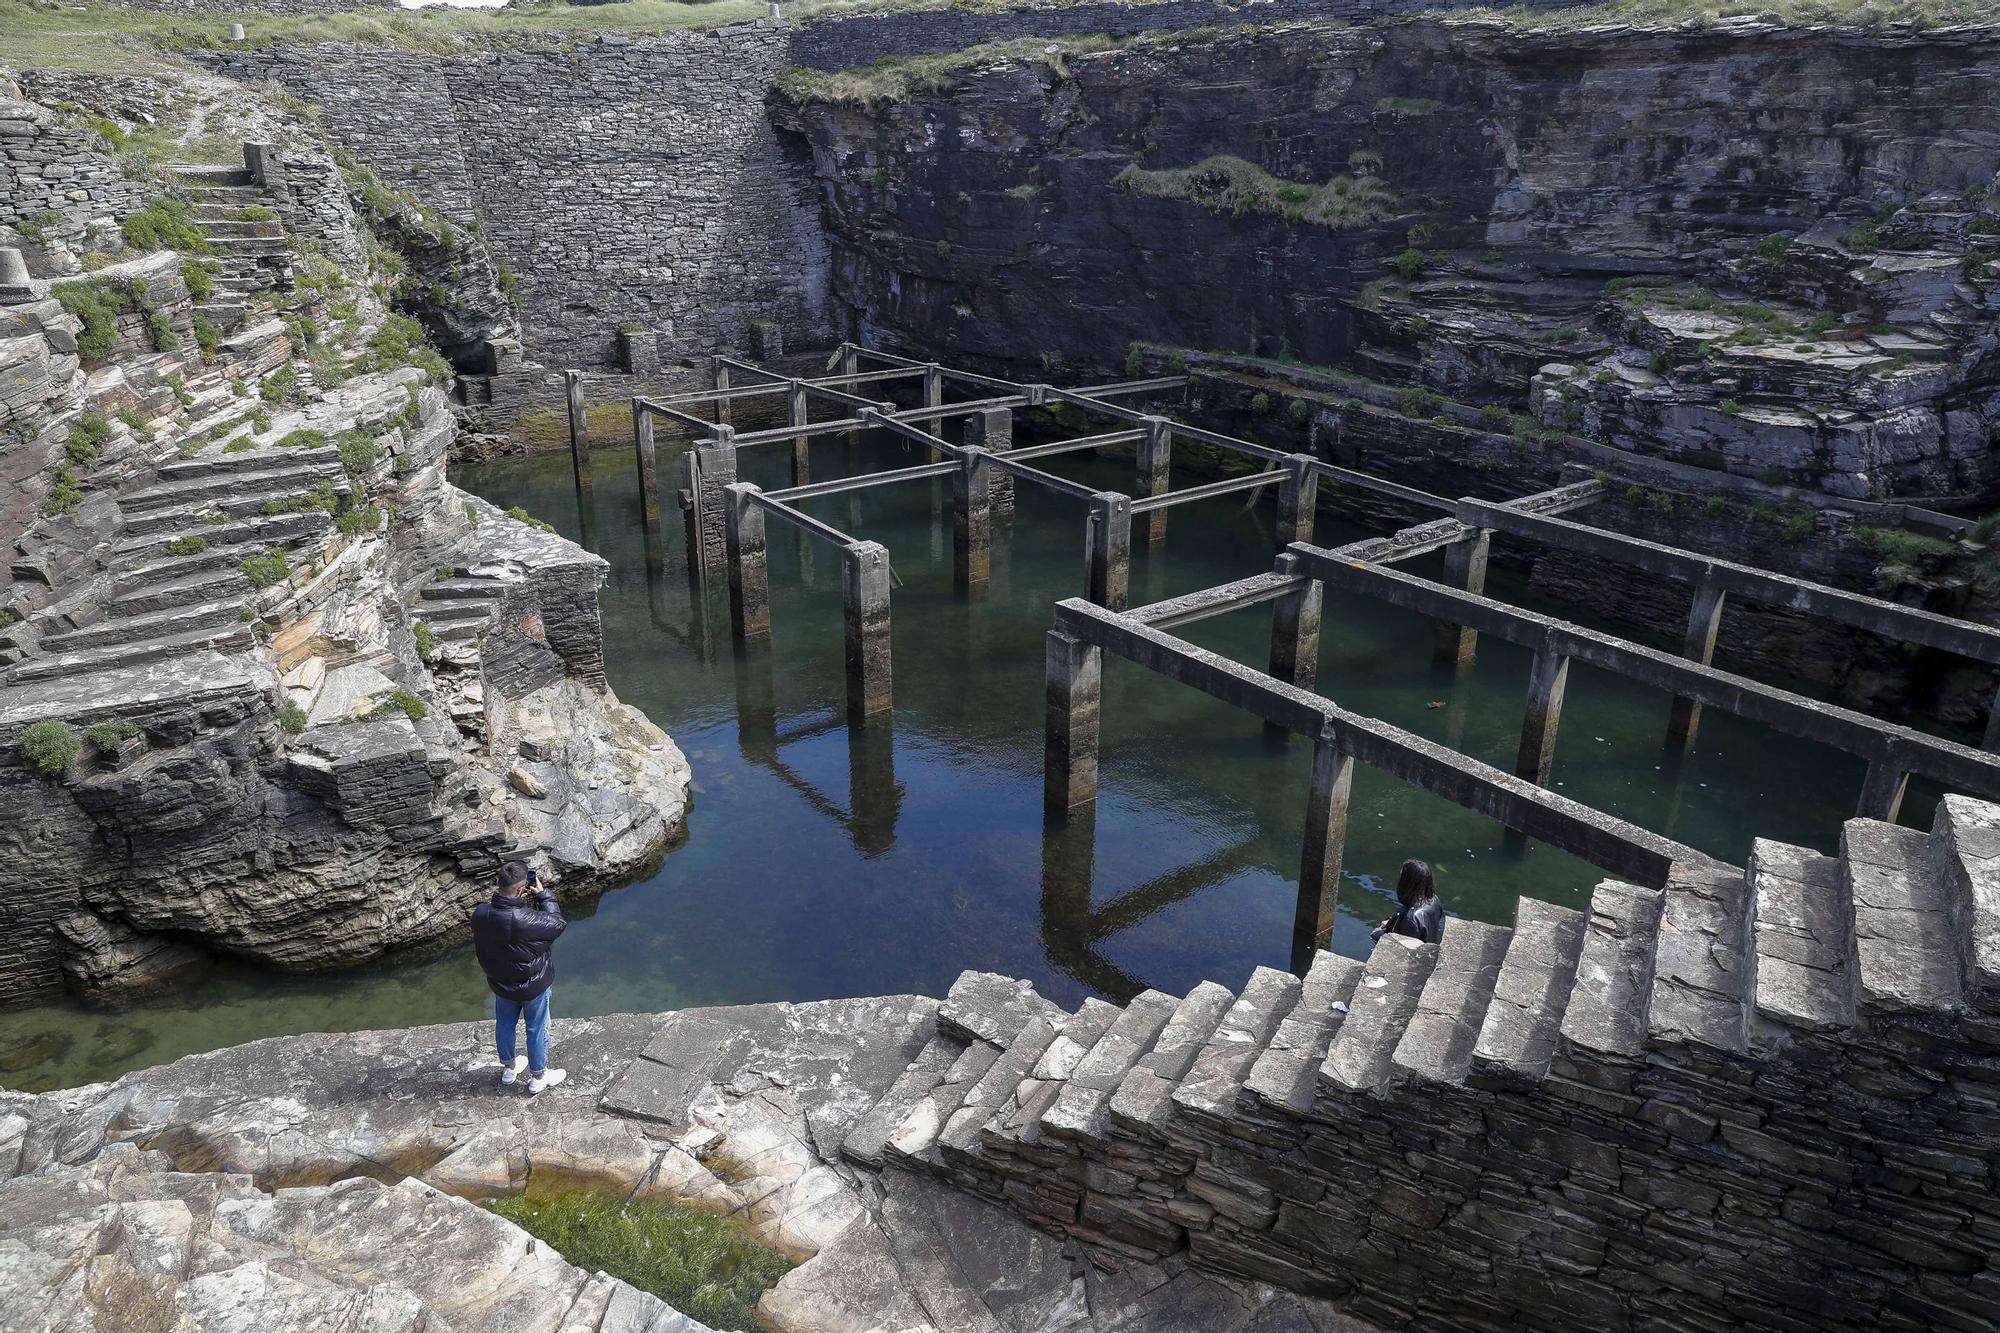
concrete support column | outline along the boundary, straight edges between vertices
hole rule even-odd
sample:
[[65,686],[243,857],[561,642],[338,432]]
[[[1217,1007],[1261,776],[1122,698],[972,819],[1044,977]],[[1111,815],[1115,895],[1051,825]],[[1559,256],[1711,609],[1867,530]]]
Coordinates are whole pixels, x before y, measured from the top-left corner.
[[1996,692],[1995,698],[1990,710],[1987,724],[1982,741],[1981,748],[1988,751],[2000,751],[2000,692]]
[[987,452],[978,446],[967,446],[962,451],[959,469],[953,476],[954,528],[954,585],[960,590],[976,595],[984,593],[990,581],[991,520],[990,507],[990,482],[992,474]]
[[592,482],[587,444],[587,430],[584,395],[581,372],[567,369],[564,374],[568,423],[574,482],[579,498],[591,490]]
[[[844,377],[857,374],[859,369],[859,351],[850,344],[843,344],[839,355],[838,374]],[[849,473],[855,470],[856,459],[853,451],[858,447],[860,440],[860,431],[848,431],[844,436],[849,452]],[[856,386],[844,383],[840,388],[850,393],[856,392]],[[853,414],[851,410],[843,409],[849,415]]]
[[[1276,599],[1273,603],[1269,674],[1277,679],[1305,690],[1312,690],[1315,686],[1323,601],[1324,584],[1318,579],[1308,579],[1300,589]],[[1286,554],[1278,559],[1277,573],[1297,573],[1297,558]]]
[[1045,805],[1052,809],[1062,810],[1094,802],[1097,792],[1102,675],[1102,649],[1054,628],[1046,636],[1045,733]]
[[1877,758],[1870,761],[1857,807],[1857,816],[1890,822],[1894,822],[1898,817],[1910,774],[1898,764],[1888,758]]
[[[934,363],[925,368],[923,379],[924,404],[928,407],[940,407],[943,402],[943,379],[940,367]],[[939,418],[934,416],[924,418],[924,429],[936,434],[939,427]]]
[[[810,436],[802,433],[793,437],[791,448],[791,484],[798,487],[810,483]],[[809,424],[809,408],[807,391],[800,381],[792,381],[788,394],[789,424],[795,428],[802,428]]]
[[850,717],[859,720],[890,713],[893,703],[891,661],[890,564],[887,550],[877,542],[858,542],[844,548],[842,581],[848,704]]
[[1280,495],[1277,545],[1281,553],[1294,542],[1312,543],[1317,503],[1318,472],[1313,466],[1314,461],[1309,455],[1293,454],[1283,461],[1285,476],[1280,482]]
[[652,414],[639,399],[634,398],[632,406],[633,430],[636,469],[642,508],[642,525],[647,532],[657,533],[661,526],[661,516],[654,430]]
[[754,500],[760,489],[748,483],[733,483],[726,488],[726,546],[732,635],[737,643],[756,648],[768,644],[770,635],[769,583],[764,511]]
[[1516,775],[1540,785],[1546,785],[1552,766],[1570,659],[1545,643],[1538,651],[1531,671],[1526,712],[1515,769]]
[[1114,611],[1124,611],[1128,603],[1132,514],[1130,497],[1114,492],[1099,492],[1091,497],[1091,514],[1086,566],[1087,598],[1098,605]]
[[[713,387],[719,393],[730,388],[731,383],[729,366],[720,356],[713,358]],[[731,423],[730,402],[726,397],[717,397],[714,402],[716,424],[725,425]]]
[[[1712,663],[1720,620],[1726,601],[1726,593],[1717,583],[1711,567],[1705,571],[1694,591],[1684,641],[1683,656],[1706,666]],[[1671,708],[1667,736],[1668,746],[1685,750],[1691,747],[1697,733],[1702,706],[1694,700],[1676,697]]]
[[[1137,474],[1135,498],[1144,498],[1166,493],[1170,488],[1172,434],[1170,421],[1161,416],[1148,416],[1143,425],[1144,433],[1136,446]],[[1150,544],[1164,540],[1167,530],[1168,510],[1160,509],[1143,513],[1138,517],[1139,537]]]
[[1299,890],[1296,906],[1291,956],[1292,971],[1304,975],[1316,950],[1330,946],[1336,912],[1354,765],[1353,757],[1342,752],[1330,727],[1316,738],[1306,818]]
[[732,428],[718,425],[715,437],[697,443],[690,453],[693,473],[692,508],[689,518],[690,558],[707,571],[720,570],[726,561],[727,487],[736,481],[736,459]]
[[[1468,537],[1445,548],[1444,584],[1477,595],[1483,595],[1491,544],[1491,532],[1481,529]],[[1440,620],[1436,626],[1436,659],[1441,665],[1471,661],[1476,656],[1478,631]]]
[[[968,446],[977,446],[996,453],[1004,453],[1012,448],[1012,411],[1005,408],[994,408],[974,413],[965,419],[963,443]],[[1014,477],[1008,473],[990,469],[989,494],[991,512],[998,517],[1014,513]]]

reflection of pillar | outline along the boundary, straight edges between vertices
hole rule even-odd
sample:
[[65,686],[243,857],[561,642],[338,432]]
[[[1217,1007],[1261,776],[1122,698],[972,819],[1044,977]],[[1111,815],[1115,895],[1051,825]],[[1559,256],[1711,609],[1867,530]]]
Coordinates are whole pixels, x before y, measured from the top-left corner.
[[[1171,447],[1172,441],[1171,422],[1161,416],[1149,416],[1144,419],[1142,436],[1136,446],[1137,477],[1134,498],[1143,498],[1167,493],[1170,488]],[[1149,544],[1162,541],[1166,535],[1168,510],[1159,509],[1143,513],[1138,518],[1138,537]]]
[[1094,802],[1097,790],[1102,671],[1102,650],[1059,629],[1050,629],[1045,640],[1045,804],[1058,810]]
[[[810,435],[801,432],[793,437],[791,445],[791,484],[798,487],[810,483]],[[809,425],[809,411],[808,394],[802,383],[795,380],[791,384],[788,394],[789,424],[797,429]]]
[[1086,572],[1087,598],[1094,603],[1112,611],[1125,611],[1128,601],[1132,513],[1130,497],[1114,492],[1099,492],[1091,497],[1091,518]]
[[632,404],[633,429],[636,465],[642,511],[642,525],[648,532],[658,532],[661,523],[656,454],[652,414],[642,400],[635,398]]
[[1857,809],[1858,816],[1889,822],[1896,822],[1907,787],[1909,772],[1887,754],[1870,759]]
[[1045,950],[1052,959],[1079,959],[1087,955],[1094,940],[1090,909],[1093,874],[1096,812],[1093,804],[1070,810],[1055,809],[1045,812],[1042,847],[1041,926]]
[[966,446],[961,455],[959,468],[953,475],[954,497],[954,584],[959,589],[976,595],[985,593],[990,580],[991,521],[990,516],[990,480],[992,472],[986,451],[976,446]]
[[894,731],[887,716],[856,723],[848,728],[851,827],[850,834],[858,851],[869,856],[878,856],[894,847],[902,793],[894,773]]
[[[1491,532],[1481,529],[1462,540],[1448,545],[1444,551],[1445,567],[1443,583],[1475,595],[1482,595],[1490,551]],[[1476,655],[1477,631],[1440,620],[1436,626],[1436,660],[1442,664],[1470,660]]]
[[768,654],[740,656],[735,663],[739,750],[745,760],[765,766],[776,762],[778,752],[773,658]]
[[1516,775],[1540,785],[1546,785],[1551,770],[1566,686],[1569,658],[1555,650],[1552,644],[1545,642],[1537,652],[1531,672],[1527,706],[1515,769]]
[[1310,455],[1294,454],[1283,460],[1284,476],[1280,482],[1279,517],[1277,528],[1277,547],[1282,552],[1294,542],[1310,543],[1313,539],[1314,523],[1316,517],[1318,472]]
[[[1316,578],[1307,578],[1299,588],[1276,599],[1273,603],[1269,675],[1305,690],[1312,690],[1316,683],[1324,584]],[[1299,571],[1297,557],[1287,554],[1278,558],[1277,572],[1295,574]]]
[[893,702],[891,668],[889,559],[886,549],[875,542],[857,542],[843,549],[843,597],[847,693],[850,716],[860,719],[890,712]]
[[764,511],[754,500],[759,488],[746,483],[735,483],[726,488],[726,549],[732,634],[737,643],[752,649],[768,646],[770,636],[769,584]]
[[1354,762],[1352,757],[1340,751],[1334,731],[1329,727],[1316,738],[1305,826],[1300,879],[1292,941],[1291,970],[1303,976],[1316,950],[1330,946],[1338,899]]
[[[968,446],[978,446],[993,452],[1005,452],[1012,448],[1012,411],[1004,408],[982,410],[967,417],[964,424],[963,443]],[[989,485],[990,510],[996,516],[1012,515],[1014,508],[1014,477],[1010,474],[993,469]]]
[[[1681,655],[1706,667],[1712,663],[1721,615],[1726,601],[1726,591],[1718,585],[1712,567],[1706,567],[1693,593]],[[1667,738],[1668,747],[1685,750],[1692,746],[1699,726],[1701,706],[1697,701],[1676,696],[1671,707]]]

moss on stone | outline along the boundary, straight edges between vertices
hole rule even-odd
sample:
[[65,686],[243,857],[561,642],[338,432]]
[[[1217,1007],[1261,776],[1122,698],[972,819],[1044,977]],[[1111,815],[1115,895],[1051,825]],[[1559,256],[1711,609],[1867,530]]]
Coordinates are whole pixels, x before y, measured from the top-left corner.
[[1393,215],[1398,206],[1395,194],[1373,177],[1339,174],[1318,185],[1284,180],[1241,158],[1218,154],[1186,168],[1156,169],[1128,166],[1114,178],[1114,184],[1134,194],[1185,200],[1214,210],[1233,213],[1263,213],[1332,228],[1361,226]]

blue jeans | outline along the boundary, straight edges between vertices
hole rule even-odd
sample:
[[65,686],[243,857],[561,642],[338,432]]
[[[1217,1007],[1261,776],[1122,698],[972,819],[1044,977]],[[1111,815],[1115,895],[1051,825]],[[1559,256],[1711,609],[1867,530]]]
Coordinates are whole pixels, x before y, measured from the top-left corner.
[[532,999],[524,1002],[495,997],[495,1029],[497,1050],[501,1064],[511,1067],[516,1059],[516,1027],[520,1020],[526,1019],[530,1076],[538,1076],[548,1068],[550,1001],[552,990],[551,986]]

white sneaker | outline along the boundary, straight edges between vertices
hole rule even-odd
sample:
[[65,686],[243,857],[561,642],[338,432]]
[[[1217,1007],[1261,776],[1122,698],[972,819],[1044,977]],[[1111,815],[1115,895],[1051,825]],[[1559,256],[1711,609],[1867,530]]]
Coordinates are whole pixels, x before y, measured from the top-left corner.
[[528,1061],[526,1055],[518,1055],[511,1065],[503,1067],[499,1077],[500,1084],[504,1086],[514,1084],[521,1073],[525,1071]]
[[547,1070],[540,1076],[531,1078],[528,1084],[528,1091],[530,1095],[537,1094],[547,1088],[563,1082],[566,1078],[566,1073],[564,1069],[557,1068]]

